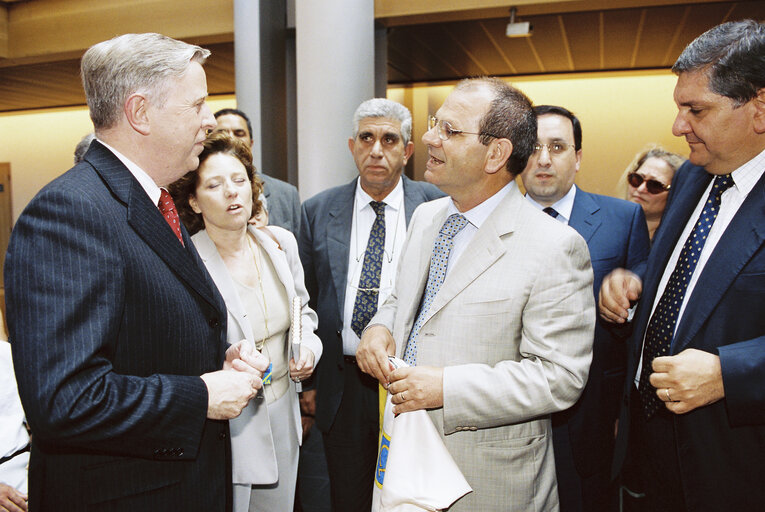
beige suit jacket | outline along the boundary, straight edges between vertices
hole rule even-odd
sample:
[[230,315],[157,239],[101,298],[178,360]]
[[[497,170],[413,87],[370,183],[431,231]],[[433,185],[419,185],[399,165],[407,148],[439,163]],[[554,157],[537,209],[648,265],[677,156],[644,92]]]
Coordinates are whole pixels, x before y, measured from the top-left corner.
[[[444,367],[442,408],[429,411],[429,415],[474,492],[457,501],[451,511],[538,511],[559,509],[549,414],[573,406],[584,388],[591,359],[595,313],[592,286],[593,276],[586,242],[573,230],[527,204],[514,183],[509,193],[478,230],[469,246],[454,264],[434,301],[419,335],[417,365]],[[395,338],[397,355],[401,358],[425,288],[432,246],[447,215],[449,197],[420,205],[413,215],[400,263],[395,292],[371,321],[387,326]]]
[[[271,484],[277,482],[278,471],[268,409],[262,395],[250,401],[240,415],[230,421],[232,456],[232,478],[234,484]],[[304,282],[303,271],[299,258],[296,240],[290,232],[277,226],[268,226],[269,231],[279,240],[279,245],[262,231],[250,226],[249,231],[268,255],[280,280],[285,287],[289,302],[297,295],[302,298],[302,343],[314,353],[316,365],[322,356],[322,343],[314,333],[318,322],[316,314],[308,305],[309,299]],[[191,237],[199,254],[225,301],[228,314],[227,330],[227,342],[232,345],[245,338],[254,349],[255,340],[247,312],[237,293],[235,285],[224,262],[206,231],[202,230]],[[302,430],[297,392],[294,382],[290,381],[290,400],[298,435],[294,442],[300,444],[302,440]]]

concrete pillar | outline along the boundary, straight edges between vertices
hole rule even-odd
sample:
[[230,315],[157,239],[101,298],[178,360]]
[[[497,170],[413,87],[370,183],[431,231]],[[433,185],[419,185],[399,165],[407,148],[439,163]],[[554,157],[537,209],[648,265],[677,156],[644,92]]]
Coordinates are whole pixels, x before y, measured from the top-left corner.
[[253,129],[253,162],[257,170],[262,170],[262,145],[260,136],[261,128],[261,91],[260,80],[261,58],[260,35],[260,8],[258,0],[234,0],[234,36],[235,58],[235,84],[237,108],[245,112],[250,119]]
[[327,188],[348,182],[358,173],[347,146],[347,140],[351,134],[353,112],[361,102],[375,95],[375,36],[373,0],[327,0],[320,2],[309,0],[297,0],[295,4],[296,41],[298,184],[302,200],[306,199]]

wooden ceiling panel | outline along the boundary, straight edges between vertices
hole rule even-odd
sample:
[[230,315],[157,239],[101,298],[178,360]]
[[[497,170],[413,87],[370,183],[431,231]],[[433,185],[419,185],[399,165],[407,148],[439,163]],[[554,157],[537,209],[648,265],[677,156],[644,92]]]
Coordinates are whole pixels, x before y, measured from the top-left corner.
[[564,17],[565,25],[575,69],[580,70],[597,70],[602,69],[600,58],[601,47],[600,34],[601,28],[599,12],[586,12],[584,13],[573,13]]
[[453,23],[445,25],[445,29],[453,40],[458,44],[465,55],[478,70],[480,75],[491,75],[506,74],[510,72],[502,54],[493,43],[497,41],[500,37],[504,38],[504,27],[493,26],[489,27],[483,26],[478,22],[467,22]]
[[[445,79],[459,74],[459,70],[455,67],[453,62],[446,58],[442,48],[446,43],[440,40],[443,36],[436,25],[420,25],[418,30],[403,30],[399,28],[391,30],[388,40],[389,53],[388,58],[390,62],[392,49],[401,59],[395,63],[397,68],[412,76],[412,81],[428,80],[428,77],[436,77],[432,80]],[[451,44],[451,38],[446,42]]]
[[625,69],[629,68],[630,61],[635,47],[640,25],[640,10],[630,9],[607,11],[603,13],[604,31],[604,44],[603,61],[605,69]]
[[561,72],[573,70],[573,64],[569,59],[569,46],[568,39],[564,35],[565,22],[557,15],[546,15],[529,18],[533,26],[533,35],[527,39],[529,43],[536,52],[541,63],[541,72]]
[[761,1],[756,2],[742,2],[734,4],[734,7],[731,13],[731,19],[744,19],[748,18],[758,20],[761,22],[765,22],[765,2]]
[[[519,21],[530,21],[534,27],[533,36],[526,38],[508,38],[503,34],[510,17],[495,10],[485,18],[466,14],[460,20],[456,14],[446,22],[432,15],[427,23],[388,25],[388,83],[435,82],[485,74],[503,76],[606,70],[665,68],[671,66],[684,47],[702,32],[722,22],[748,18],[765,20],[765,0],[721,1],[699,0],[694,3],[682,0],[618,2],[615,6],[610,1],[590,2],[561,2],[561,10],[523,8]],[[0,111],[7,111],[84,104],[84,97],[80,86],[78,54],[59,54],[56,59],[33,60],[0,59]],[[217,38],[214,44],[207,44],[213,53],[206,66],[209,94],[234,93],[234,51],[232,42]]]
[[[640,39],[637,43],[637,51],[630,67],[635,68],[643,68],[660,67],[671,65],[679,54],[679,50],[675,51],[676,45],[675,36],[686,18],[686,6],[671,6],[645,10],[646,14]],[[656,56],[666,55],[660,59],[658,65]],[[668,53],[669,47],[673,50]]]

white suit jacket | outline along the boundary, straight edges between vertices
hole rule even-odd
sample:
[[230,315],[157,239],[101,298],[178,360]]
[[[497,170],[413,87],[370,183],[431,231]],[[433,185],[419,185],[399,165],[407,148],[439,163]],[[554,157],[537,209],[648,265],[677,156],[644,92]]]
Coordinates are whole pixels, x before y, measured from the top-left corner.
[[[443,383],[444,407],[429,411],[429,415],[474,492],[458,500],[449,511],[524,511],[558,510],[558,502],[549,414],[573,406],[584,388],[591,360],[595,314],[592,290],[593,275],[586,243],[576,232],[528,204],[514,183],[509,193],[485,221],[450,272],[433,302],[418,337],[417,365],[444,367]],[[395,339],[397,356],[401,358],[420,303],[427,279],[430,258],[435,239],[447,215],[448,197],[420,205],[413,215],[401,259],[394,293],[370,322],[386,325]]]
[[[251,401],[238,417],[230,421],[233,472],[233,482],[243,484],[271,484],[277,481],[278,473],[273,441],[265,399],[261,395]],[[305,287],[302,266],[299,259],[296,238],[286,229],[275,226],[267,227],[279,242],[279,246],[265,233],[253,227],[247,228],[271,259],[279,279],[285,286],[290,303],[295,295],[302,297],[302,343],[314,353],[316,366],[322,354],[321,340],[314,334],[318,323],[316,314],[308,305],[309,298]],[[215,245],[203,229],[192,237],[195,247],[224,299],[228,314],[227,342],[232,345],[245,338],[254,348],[255,342],[251,326],[230,274]],[[296,442],[300,444],[302,431],[297,393],[294,382],[290,381],[290,399],[295,412],[296,428],[298,435]]]

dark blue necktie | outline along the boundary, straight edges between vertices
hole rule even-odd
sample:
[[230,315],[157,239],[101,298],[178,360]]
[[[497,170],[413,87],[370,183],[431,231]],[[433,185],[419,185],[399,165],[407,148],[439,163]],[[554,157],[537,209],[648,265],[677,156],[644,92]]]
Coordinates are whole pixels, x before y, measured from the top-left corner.
[[542,210],[549,215],[554,218],[557,218],[559,214],[554,208],[550,207],[547,207]]
[[657,412],[663,404],[656,394],[656,389],[650,385],[649,377],[652,372],[651,363],[655,357],[664,356],[669,354],[678,316],[687,288],[710,230],[718,214],[723,192],[733,185],[733,178],[729,174],[717,176],[701,213],[693,229],[683,246],[676,265],[668,281],[665,289],[654,311],[647,328],[643,352],[641,373],[638,387],[645,415],[647,419]]
[[429,270],[428,279],[418,315],[409,336],[404,354],[404,361],[411,366],[416,365],[417,351],[417,336],[427,317],[427,313],[432,302],[444,281],[450,254],[454,245],[453,238],[467,225],[468,221],[465,217],[459,214],[451,214],[441,228],[433,248]]
[[375,212],[376,216],[370,232],[362,266],[351,322],[351,329],[360,337],[362,332],[376,312],[378,303],[379,289],[385,241],[385,202],[370,201],[370,205]]

